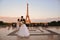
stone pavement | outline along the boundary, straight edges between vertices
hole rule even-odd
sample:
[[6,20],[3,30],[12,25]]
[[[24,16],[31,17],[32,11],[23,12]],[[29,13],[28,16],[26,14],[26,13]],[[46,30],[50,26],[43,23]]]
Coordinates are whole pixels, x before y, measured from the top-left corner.
[[[45,30],[45,29],[41,29],[40,31],[38,28],[37,29],[32,29],[32,30],[30,30],[30,34],[31,34],[29,38],[20,38],[20,37],[16,36],[15,32],[16,33],[16,29],[15,28],[13,29],[11,28],[8,30],[8,27],[7,28],[2,28],[0,29],[0,40],[60,40],[60,35],[52,35],[52,33],[55,34],[56,32],[53,31],[52,30],[51,28],[49,28]],[[49,29],[49,30],[48,29]],[[51,29],[51,30],[50,29]],[[49,30],[50,30],[50,31]],[[51,31],[52,31],[52,32]]]

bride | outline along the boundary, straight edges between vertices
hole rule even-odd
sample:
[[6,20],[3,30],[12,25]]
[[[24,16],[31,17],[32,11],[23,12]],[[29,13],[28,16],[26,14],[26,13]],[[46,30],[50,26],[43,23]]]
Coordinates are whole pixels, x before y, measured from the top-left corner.
[[[17,26],[18,26],[17,29],[18,31],[16,33],[18,36],[23,37],[29,37],[30,36],[29,31],[27,27],[24,23],[23,21],[19,23],[18,21]],[[19,25],[20,25],[20,26],[19,27]]]

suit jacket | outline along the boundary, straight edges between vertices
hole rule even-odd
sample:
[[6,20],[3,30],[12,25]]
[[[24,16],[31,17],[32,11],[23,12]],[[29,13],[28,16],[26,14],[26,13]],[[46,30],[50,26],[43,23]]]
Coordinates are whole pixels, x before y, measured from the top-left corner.
[[26,22],[24,18],[19,21],[24,21],[24,25]]

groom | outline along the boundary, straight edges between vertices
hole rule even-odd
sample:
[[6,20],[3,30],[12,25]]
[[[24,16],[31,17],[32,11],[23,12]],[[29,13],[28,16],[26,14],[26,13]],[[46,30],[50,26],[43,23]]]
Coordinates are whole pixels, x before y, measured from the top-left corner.
[[22,15],[20,21],[23,21],[25,25],[26,23],[26,22],[23,16]]

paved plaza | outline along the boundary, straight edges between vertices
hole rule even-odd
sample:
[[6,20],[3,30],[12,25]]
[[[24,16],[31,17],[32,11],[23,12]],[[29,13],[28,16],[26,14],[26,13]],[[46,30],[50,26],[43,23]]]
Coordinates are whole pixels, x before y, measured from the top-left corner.
[[30,36],[31,37],[26,38],[22,38],[18,37],[15,33],[16,33],[16,28],[9,27],[11,28],[7,27],[5,28],[0,28],[0,40],[60,40],[60,28],[56,28],[52,27],[51,29],[51,27],[47,28],[41,28],[43,27],[36,28],[31,27],[33,28],[29,28]]

